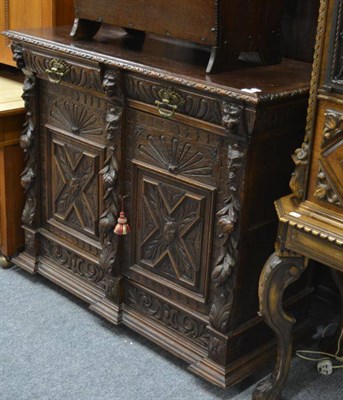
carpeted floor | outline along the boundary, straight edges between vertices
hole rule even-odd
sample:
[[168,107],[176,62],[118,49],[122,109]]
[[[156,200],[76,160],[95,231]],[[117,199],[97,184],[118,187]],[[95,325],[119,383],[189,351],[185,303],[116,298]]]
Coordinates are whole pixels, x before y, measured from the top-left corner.
[[[0,378],[0,400],[188,400],[207,400],[226,399],[241,400],[250,399],[252,391],[258,380],[271,371],[272,365],[231,389],[223,390],[207,383],[186,371],[185,364],[124,327],[115,327],[87,310],[87,305],[38,275],[33,276],[14,267],[0,272],[1,287],[0,292],[0,336],[1,340],[0,361],[1,365]],[[327,377],[317,373],[314,363],[294,359],[283,399],[294,400],[343,400],[343,373],[342,369]]]

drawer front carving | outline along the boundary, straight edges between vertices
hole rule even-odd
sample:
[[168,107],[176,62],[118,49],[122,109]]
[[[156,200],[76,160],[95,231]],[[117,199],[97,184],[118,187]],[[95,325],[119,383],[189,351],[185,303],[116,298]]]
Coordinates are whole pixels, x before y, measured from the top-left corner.
[[343,112],[329,109],[325,111],[324,118],[324,123],[321,146],[318,162],[319,166],[318,165],[317,181],[314,195],[317,199],[328,202],[337,206],[343,207],[343,183],[342,179],[343,173]]
[[[59,57],[55,57],[50,54],[39,53],[34,51],[30,51],[26,50],[24,53],[24,59],[26,67],[33,72],[36,73],[39,78],[51,81],[56,84],[71,84],[82,88],[99,92],[103,92],[100,73],[100,69],[93,65],[92,66],[85,63],[80,65],[71,60]],[[58,67],[59,64],[62,67]]]
[[[168,94],[169,93],[174,93],[178,98],[178,100],[173,102],[168,98],[170,104],[167,111],[168,114],[172,114],[175,112],[181,113],[189,116],[195,118],[215,124],[222,125],[222,108],[221,104],[218,100],[181,89],[172,87],[148,80],[132,75],[127,75],[125,81],[126,90],[129,98],[153,105],[160,105],[163,112],[163,102]],[[177,106],[172,113],[170,106]]]

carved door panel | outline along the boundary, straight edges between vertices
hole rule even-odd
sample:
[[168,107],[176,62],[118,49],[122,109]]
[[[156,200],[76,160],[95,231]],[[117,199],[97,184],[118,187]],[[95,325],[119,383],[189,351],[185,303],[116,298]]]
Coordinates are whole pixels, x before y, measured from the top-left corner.
[[126,157],[127,181],[131,196],[130,222],[132,226],[130,260],[124,271],[132,279],[163,294],[167,293],[180,299],[184,296],[188,303],[206,303],[208,298],[209,279],[212,249],[212,231],[215,211],[216,189],[220,167],[219,138],[206,131],[130,109],[127,113],[127,130],[125,135],[130,146],[126,146],[129,151]]
[[314,196],[317,200],[323,201],[339,207],[343,207],[343,126],[343,110],[332,109],[325,109],[323,120],[322,134],[318,133],[318,145],[319,149],[318,160],[317,174],[315,183]]
[[52,257],[54,262],[60,263],[65,259],[71,259],[68,255],[76,253],[74,258],[73,265],[80,265],[74,272],[93,282],[102,281],[103,273],[99,269],[98,262],[101,251],[101,239],[99,229],[99,222],[102,211],[103,191],[99,174],[106,158],[106,113],[107,101],[91,93],[83,92],[42,81],[40,85],[40,110],[42,169],[42,184],[41,195],[42,199],[41,218],[44,229],[43,252],[46,257]]

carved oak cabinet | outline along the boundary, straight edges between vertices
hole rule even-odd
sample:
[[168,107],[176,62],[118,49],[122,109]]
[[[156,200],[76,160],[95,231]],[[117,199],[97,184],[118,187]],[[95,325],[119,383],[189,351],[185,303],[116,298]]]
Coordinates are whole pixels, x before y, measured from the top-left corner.
[[[103,30],[93,41],[75,42],[69,38],[67,29],[57,28],[22,33],[11,31],[5,33],[13,42],[14,57],[25,75],[24,93],[27,120],[20,142],[26,154],[26,167],[20,178],[27,194],[23,214],[26,248],[13,262],[31,273],[38,272],[89,303],[91,309],[116,324],[123,323],[188,362],[192,371],[210,381],[224,387],[239,381],[268,361],[271,336],[257,313],[258,303],[256,291],[261,264],[273,245],[275,224],[271,201],[286,192],[285,184],[291,168],[290,155],[301,139],[305,122],[310,67],[304,63],[288,60],[279,65],[225,73],[207,78],[202,67],[166,59],[160,42],[147,43],[155,54],[124,47],[122,34]],[[132,232],[126,236],[116,236],[113,232],[121,206],[119,195],[125,196],[125,210]],[[305,313],[308,288],[304,284],[287,302]],[[257,86],[260,92],[249,90]]]

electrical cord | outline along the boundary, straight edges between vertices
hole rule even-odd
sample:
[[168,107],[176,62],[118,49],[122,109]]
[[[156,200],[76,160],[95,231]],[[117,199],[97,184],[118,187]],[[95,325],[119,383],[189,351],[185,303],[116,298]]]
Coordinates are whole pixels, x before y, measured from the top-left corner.
[[[333,370],[343,368],[343,360],[343,355],[340,355],[341,347],[341,343],[343,346],[343,329],[342,329],[338,340],[337,347],[337,351],[333,354],[324,352],[307,350],[299,350],[295,352],[298,357],[307,361],[312,361],[317,362],[317,368],[318,372],[324,375],[328,375],[332,374]],[[333,365],[331,358],[338,362],[342,364],[342,365]],[[322,335],[323,338],[329,326],[334,324],[330,324],[330,325],[326,327]],[[315,358],[306,355],[321,356],[325,357]]]

